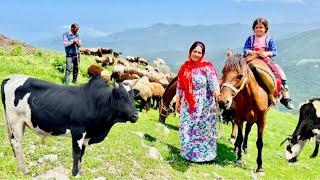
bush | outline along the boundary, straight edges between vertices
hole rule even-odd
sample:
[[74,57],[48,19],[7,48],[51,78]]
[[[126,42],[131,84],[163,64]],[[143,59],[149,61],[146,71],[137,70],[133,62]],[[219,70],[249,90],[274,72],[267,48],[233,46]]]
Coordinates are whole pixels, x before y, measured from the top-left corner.
[[20,45],[13,45],[13,46],[9,54],[11,56],[20,56],[24,55],[24,47],[23,47]]
[[7,51],[0,47],[0,56],[4,56],[7,55]]
[[44,54],[43,51],[40,50],[36,50],[36,52],[35,50],[33,54],[35,57],[39,57],[39,58],[43,57]]
[[61,73],[63,73],[65,70],[65,62],[63,61],[60,60],[62,59],[54,59],[54,62],[52,64],[55,68],[57,70]]

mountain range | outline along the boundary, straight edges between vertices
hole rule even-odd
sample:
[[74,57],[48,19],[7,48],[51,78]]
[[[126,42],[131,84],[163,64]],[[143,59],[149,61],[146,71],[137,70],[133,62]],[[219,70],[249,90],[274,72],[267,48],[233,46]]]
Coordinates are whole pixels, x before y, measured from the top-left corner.
[[[92,38],[82,37],[83,47],[103,47],[112,48],[123,53],[124,55],[142,56],[150,60],[153,60],[158,57],[164,59],[171,69],[176,72],[187,56],[188,49],[191,43],[196,40],[202,40],[206,45],[206,58],[214,62],[219,72],[222,70],[223,63],[226,58],[224,53],[227,48],[231,48],[240,53],[245,40],[252,32],[250,25],[240,24],[202,25],[186,26],[175,24],[165,24],[160,23],[144,28],[129,29],[125,31],[111,34],[102,38]],[[278,50],[278,56],[273,59],[282,66],[288,77],[288,82],[291,95],[296,105],[310,97],[320,97],[320,93],[319,89],[320,85],[320,75],[319,71],[320,63],[320,25],[310,24],[277,24],[271,26],[269,34],[276,39]],[[32,44],[39,47],[51,49],[59,51],[63,50],[60,34],[59,37],[40,41],[33,41]]]

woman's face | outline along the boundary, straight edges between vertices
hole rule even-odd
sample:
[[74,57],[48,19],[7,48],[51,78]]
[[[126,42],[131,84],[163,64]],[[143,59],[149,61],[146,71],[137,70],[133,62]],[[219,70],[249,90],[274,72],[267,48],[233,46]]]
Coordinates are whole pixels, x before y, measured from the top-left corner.
[[196,61],[200,60],[203,55],[202,52],[202,48],[200,46],[196,46],[196,48],[192,50],[190,57],[190,58],[192,61]]
[[266,29],[264,25],[265,24],[259,23],[254,27],[254,29],[255,35],[259,37],[263,37],[266,33]]

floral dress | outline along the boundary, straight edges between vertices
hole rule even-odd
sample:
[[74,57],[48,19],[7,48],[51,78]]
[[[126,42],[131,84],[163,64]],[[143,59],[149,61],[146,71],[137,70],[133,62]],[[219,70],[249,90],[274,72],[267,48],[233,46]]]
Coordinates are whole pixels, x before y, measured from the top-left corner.
[[182,157],[188,160],[196,162],[202,162],[214,160],[216,156],[216,143],[217,139],[216,124],[216,115],[212,111],[215,105],[215,102],[213,94],[214,91],[219,90],[219,86],[217,76],[215,72],[208,67],[200,67],[192,70],[192,78],[194,86],[193,93],[194,97],[196,98],[196,102],[194,112],[190,114],[189,106],[185,98],[184,99],[184,94],[178,82],[177,85],[177,93],[181,96],[180,117],[180,124],[179,128],[180,136],[180,152]]

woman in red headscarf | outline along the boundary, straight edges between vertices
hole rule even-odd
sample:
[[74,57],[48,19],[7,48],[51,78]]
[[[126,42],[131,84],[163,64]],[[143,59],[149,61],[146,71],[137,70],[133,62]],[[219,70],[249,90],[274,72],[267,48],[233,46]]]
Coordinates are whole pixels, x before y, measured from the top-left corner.
[[204,162],[214,160],[216,156],[216,143],[217,139],[216,124],[216,117],[213,111],[215,104],[215,99],[220,93],[219,85],[215,68],[211,62],[204,60],[205,46],[202,42],[196,40],[189,49],[189,54],[188,58],[181,67],[178,74],[176,111],[180,114],[180,124],[179,128],[180,134],[180,153],[185,159],[196,162]]

